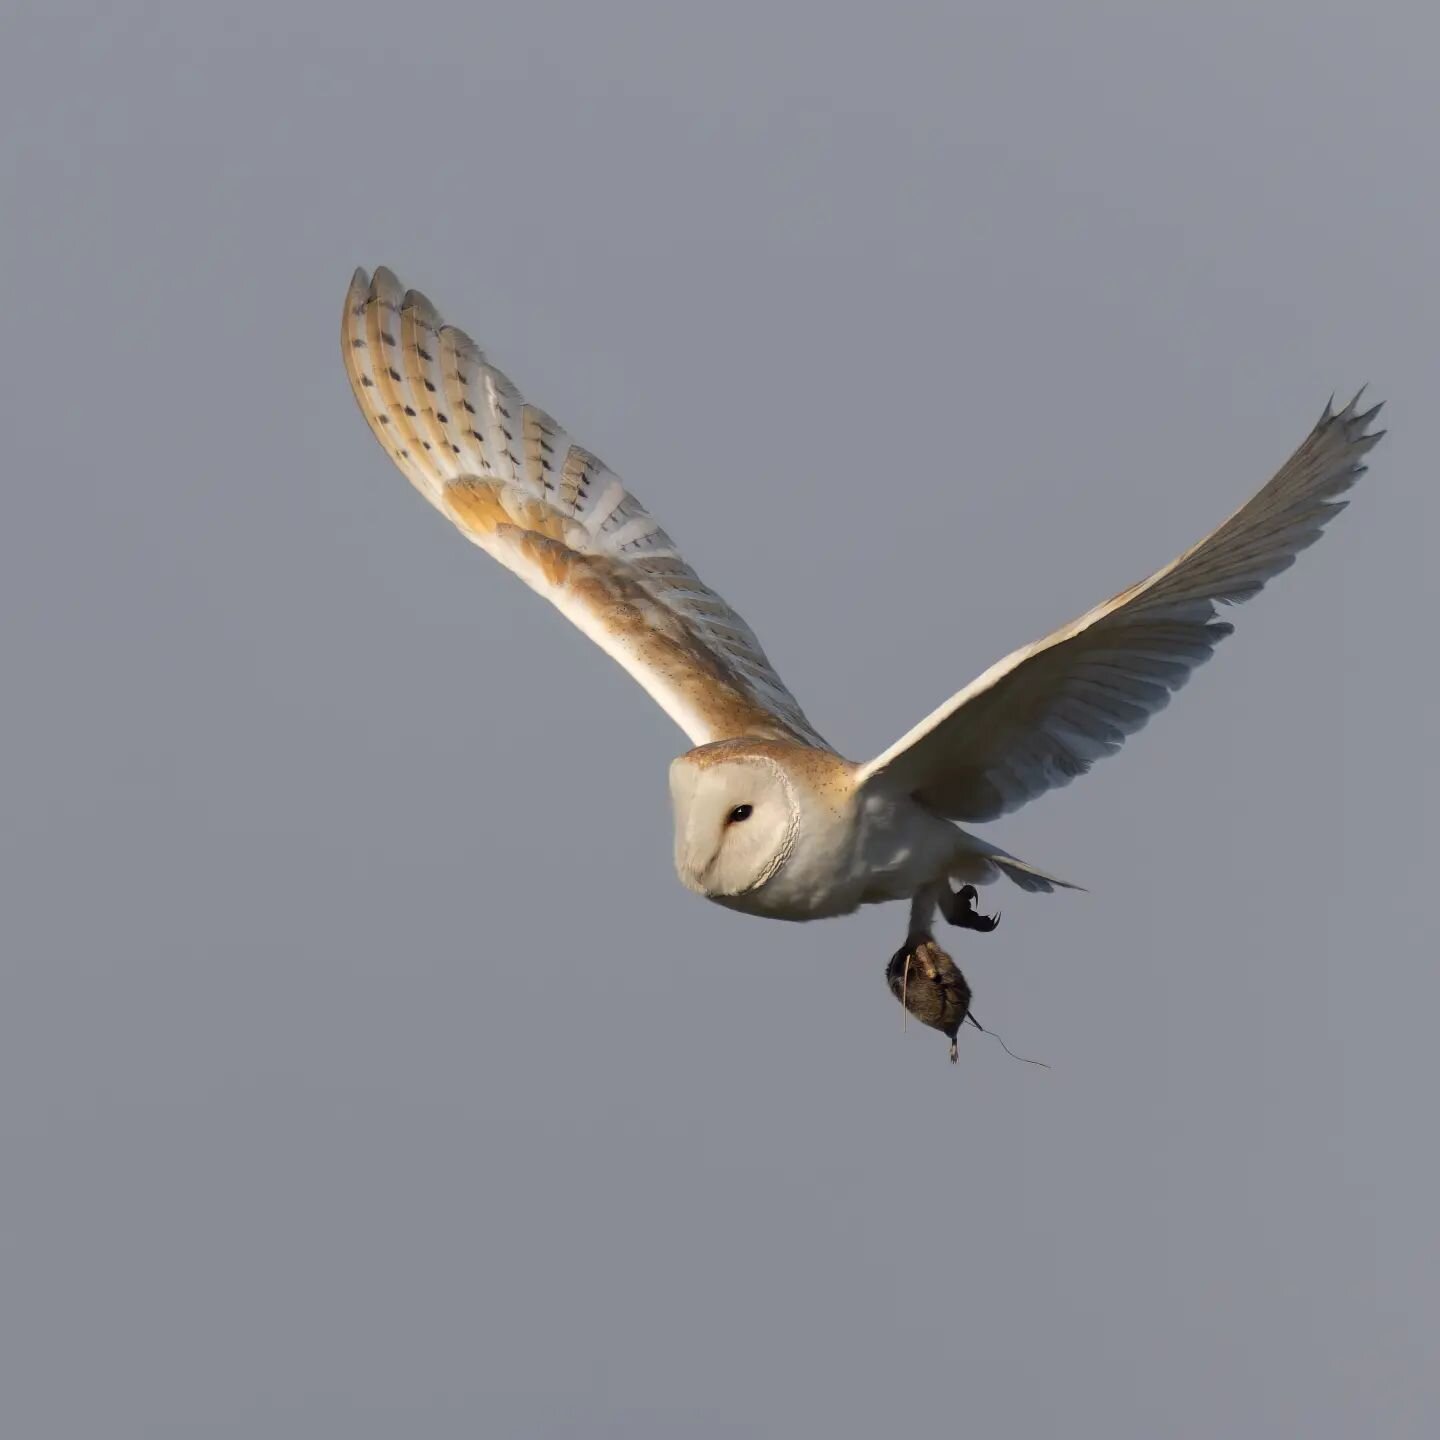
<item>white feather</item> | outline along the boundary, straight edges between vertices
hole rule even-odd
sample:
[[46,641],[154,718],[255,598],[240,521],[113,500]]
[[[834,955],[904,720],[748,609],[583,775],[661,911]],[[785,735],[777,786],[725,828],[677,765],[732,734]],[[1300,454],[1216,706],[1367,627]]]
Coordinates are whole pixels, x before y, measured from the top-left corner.
[[1358,414],[1359,395],[1337,415],[1328,407],[1309,437],[1262,490],[1203,541],[1151,576],[1041,640],[1002,659],[859,771],[860,784],[882,785],[916,796],[941,816],[971,821],[992,819],[1084,773],[1160,710],[1233,627],[1217,617],[1217,606],[1247,600],[1312,542],[1346,502],[1336,499],[1364,473],[1362,458],[1384,434],[1367,430],[1380,406]]

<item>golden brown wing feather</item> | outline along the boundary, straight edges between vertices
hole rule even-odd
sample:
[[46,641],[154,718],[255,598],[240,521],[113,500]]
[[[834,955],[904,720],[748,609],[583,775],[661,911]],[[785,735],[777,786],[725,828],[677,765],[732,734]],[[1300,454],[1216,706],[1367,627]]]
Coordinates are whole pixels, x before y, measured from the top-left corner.
[[415,487],[465,534],[551,602],[631,673],[697,745],[744,735],[825,745],[769,662],[753,631],[687,564],[668,536],[607,466],[568,438],[551,416],[531,405],[464,332],[446,324],[423,294],[403,290],[392,273],[381,267],[372,278],[357,270],[346,298],[341,345],[353,392],[377,440]]

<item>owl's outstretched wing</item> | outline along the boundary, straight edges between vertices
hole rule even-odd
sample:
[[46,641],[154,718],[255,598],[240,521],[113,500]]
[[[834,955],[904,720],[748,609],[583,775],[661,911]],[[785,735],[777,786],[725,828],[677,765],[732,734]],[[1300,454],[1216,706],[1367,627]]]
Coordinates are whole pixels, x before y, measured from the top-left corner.
[[1234,627],[1216,618],[1218,604],[1247,601],[1318,538],[1324,525],[1348,503],[1338,499],[1366,470],[1361,459],[1385,433],[1367,431],[1380,406],[1358,414],[1359,394],[1339,414],[1327,408],[1308,438],[1263,489],[1203,541],[1158,572],[1037,642],[999,661],[858,773],[857,782],[909,792],[942,816],[965,821],[990,820],[1088,771],[1094,761],[1113,752],[1156,713]]
[[824,746],[744,621],[694,574],[666,533],[604,463],[572,441],[548,415],[528,403],[464,332],[444,324],[429,301],[415,290],[403,292],[393,273],[381,267],[372,278],[357,270],[345,300],[341,346],[355,396],[378,441],[416,488],[467,536],[549,600],[636,679],[696,745],[739,736],[786,738]]

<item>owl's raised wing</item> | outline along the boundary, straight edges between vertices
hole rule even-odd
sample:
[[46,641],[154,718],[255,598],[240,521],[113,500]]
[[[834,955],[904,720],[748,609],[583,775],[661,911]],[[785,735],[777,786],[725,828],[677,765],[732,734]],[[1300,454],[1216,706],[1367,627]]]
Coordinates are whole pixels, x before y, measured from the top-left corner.
[[737,736],[784,738],[825,745],[772,667],[752,630],[689,566],[667,535],[606,465],[571,440],[549,416],[528,403],[464,332],[444,324],[423,294],[402,290],[394,274],[381,267],[371,279],[357,269],[346,297],[342,333],[344,359],[355,397],[381,445],[417,489],[467,536],[546,598],[633,676],[696,745]]
[[1262,490],[1204,540],[1159,571],[1036,643],[1017,650],[994,665],[858,773],[857,783],[892,787],[913,795],[941,816],[968,821],[990,820],[1087,771],[1162,708],[1234,626],[1217,618],[1217,605],[1248,600],[1318,538],[1324,525],[1348,503],[1337,499],[1366,470],[1361,460],[1385,432],[1366,433],[1380,406],[1358,414],[1359,394],[1339,414],[1327,408],[1308,438]]

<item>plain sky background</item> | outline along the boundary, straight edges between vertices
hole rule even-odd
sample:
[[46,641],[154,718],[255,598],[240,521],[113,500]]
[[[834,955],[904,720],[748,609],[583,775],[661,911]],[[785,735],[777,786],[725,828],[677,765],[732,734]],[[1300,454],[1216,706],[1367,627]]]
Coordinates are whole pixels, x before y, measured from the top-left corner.
[[[559,1440],[968,1434],[989,1437],[1432,1436],[1440,1427],[1435,891],[1434,440],[1440,337],[1440,23],[1431,4],[559,5],[86,5],[8,6],[0,35],[5,457],[0,546],[4,734],[0,991],[0,1430],[17,1440],[448,1436]],[[882,979],[904,911],[787,927],[705,906],[674,881],[664,767],[684,739],[618,668],[424,506],[366,433],[339,364],[339,308],[352,267],[384,263],[420,288],[631,484],[755,628],[813,719],[845,754],[869,757],[990,662],[1170,559],[1269,477],[1335,391],[1371,381],[1392,428],[1348,514],[1238,621],[1237,636],[1121,758],[985,833],[1092,890],[1087,897],[987,892],[1006,914],[994,937],[949,933],[984,1020],[1051,1071],[1017,1065],[973,1032],[952,1070],[942,1037],[903,1020]]]

